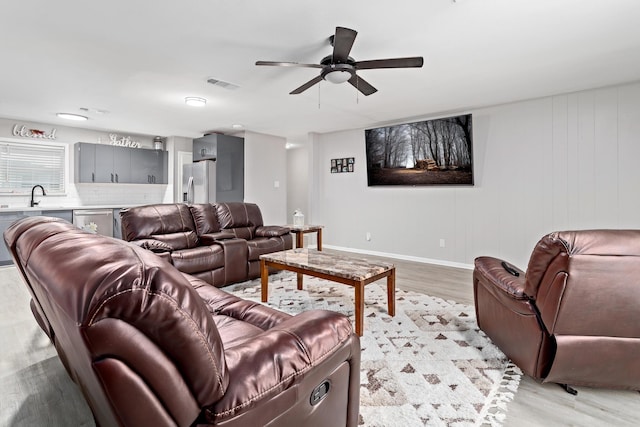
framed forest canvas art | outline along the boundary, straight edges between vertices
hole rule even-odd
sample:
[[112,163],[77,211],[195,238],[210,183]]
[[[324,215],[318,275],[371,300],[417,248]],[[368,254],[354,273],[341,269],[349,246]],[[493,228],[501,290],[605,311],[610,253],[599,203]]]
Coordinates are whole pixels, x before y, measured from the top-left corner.
[[402,185],[407,186],[442,185],[473,185],[473,145],[472,118],[471,114],[462,115],[364,130],[365,132],[368,186]]

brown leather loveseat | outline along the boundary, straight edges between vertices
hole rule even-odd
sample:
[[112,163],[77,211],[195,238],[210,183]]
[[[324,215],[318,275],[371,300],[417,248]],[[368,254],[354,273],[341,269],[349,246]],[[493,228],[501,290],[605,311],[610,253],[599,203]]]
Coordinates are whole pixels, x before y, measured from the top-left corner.
[[572,385],[640,390],[640,234],[640,230],[585,230],[552,233],[542,238],[535,247],[525,272],[497,258],[483,257],[476,258],[473,276],[475,302],[478,325],[505,354],[528,375],[542,382],[554,382],[560,384],[573,393]]
[[29,216],[11,225],[4,234],[5,241],[32,296],[32,307],[38,321],[53,342],[70,376],[83,393],[99,426],[185,426],[208,425],[231,426],[356,426],[358,421],[360,351],[359,342],[347,317],[330,311],[314,310],[291,316],[256,303],[243,300],[176,269],[167,260],[128,242],[88,233],[61,219]]
[[160,204],[135,207],[121,211],[122,237],[169,260],[178,270],[190,274],[218,287],[260,277],[259,256],[262,254],[291,249],[294,243],[289,228],[280,226],[265,226],[259,207],[252,203],[233,202],[214,204]]

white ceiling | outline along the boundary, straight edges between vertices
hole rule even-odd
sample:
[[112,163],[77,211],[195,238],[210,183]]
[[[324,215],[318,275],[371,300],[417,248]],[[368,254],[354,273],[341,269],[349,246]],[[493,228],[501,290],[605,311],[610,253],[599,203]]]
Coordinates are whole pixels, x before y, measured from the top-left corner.
[[[89,108],[89,120],[79,127],[156,135],[196,137],[208,131],[232,132],[231,124],[242,124],[246,130],[286,137],[292,142],[305,140],[308,133],[361,128],[536,97],[640,80],[640,0],[326,0],[318,2],[295,0],[106,0],[22,0],[1,3],[0,10],[0,117],[64,125],[71,124],[54,116],[58,112],[82,113],[81,108]],[[328,39],[338,25],[359,31],[351,55],[356,61],[409,56],[424,56],[425,66],[419,69],[364,70],[358,73],[379,91],[365,98],[350,85],[322,82],[300,95],[287,94],[319,73],[317,68],[255,67],[255,60],[317,63],[332,51]],[[184,105],[186,95],[208,98],[207,106],[200,109]],[[240,86],[234,91],[205,83],[210,76]]]

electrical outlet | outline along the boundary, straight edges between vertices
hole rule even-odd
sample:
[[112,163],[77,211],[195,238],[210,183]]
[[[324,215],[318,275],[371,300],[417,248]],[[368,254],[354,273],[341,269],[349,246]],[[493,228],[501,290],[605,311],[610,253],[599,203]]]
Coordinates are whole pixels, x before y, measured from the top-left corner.
[[371,241],[371,234],[370,232],[366,232],[366,239],[367,241]]
[[445,247],[445,239],[440,239],[439,242],[440,247],[443,248]]

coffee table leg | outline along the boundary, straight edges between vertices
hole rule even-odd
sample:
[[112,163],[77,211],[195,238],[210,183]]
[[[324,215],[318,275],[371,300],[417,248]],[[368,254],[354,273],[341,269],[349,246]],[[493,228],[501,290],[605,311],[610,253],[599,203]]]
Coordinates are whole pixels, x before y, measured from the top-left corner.
[[267,302],[268,296],[268,268],[265,261],[261,259],[260,263],[261,279],[261,301],[263,302]]
[[296,234],[296,248],[303,248],[304,236],[303,232],[302,231],[298,231]]
[[297,273],[297,288],[298,290],[302,290],[303,288],[303,274],[301,273]]
[[363,336],[363,328],[364,306],[364,289],[365,285],[363,282],[359,282],[354,286],[355,290],[355,314],[356,332],[358,336]]
[[317,249],[318,251],[322,251],[322,228],[319,228],[317,232]]
[[395,267],[390,272],[389,276],[387,276],[387,282],[388,304],[388,314],[393,317],[395,314]]

